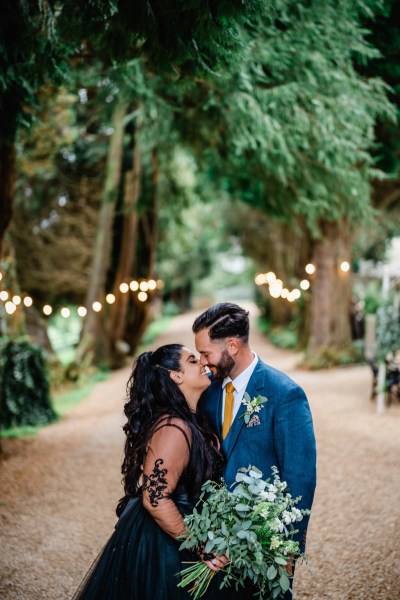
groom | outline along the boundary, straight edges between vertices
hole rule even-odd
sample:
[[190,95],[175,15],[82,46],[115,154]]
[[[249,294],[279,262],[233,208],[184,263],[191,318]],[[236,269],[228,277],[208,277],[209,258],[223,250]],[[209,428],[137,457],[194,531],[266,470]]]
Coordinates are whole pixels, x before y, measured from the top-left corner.
[[[238,468],[254,465],[262,471],[265,478],[270,477],[273,464],[278,467],[281,479],[287,482],[289,490],[293,497],[302,496],[298,508],[311,508],[316,482],[316,448],[311,413],[305,393],[296,383],[283,373],[263,363],[249,346],[249,323],[248,312],[235,304],[221,303],[213,306],[197,317],[193,325],[196,348],[200,355],[200,363],[212,371],[212,384],[201,397],[201,404],[218,434],[226,460],[224,479],[228,486],[233,484]],[[242,415],[247,409],[242,403],[245,390],[252,400],[259,395],[268,398],[259,412],[253,412],[247,424]],[[300,530],[296,537],[304,551],[308,518],[304,517],[296,526]],[[285,598],[292,597],[289,592]]]

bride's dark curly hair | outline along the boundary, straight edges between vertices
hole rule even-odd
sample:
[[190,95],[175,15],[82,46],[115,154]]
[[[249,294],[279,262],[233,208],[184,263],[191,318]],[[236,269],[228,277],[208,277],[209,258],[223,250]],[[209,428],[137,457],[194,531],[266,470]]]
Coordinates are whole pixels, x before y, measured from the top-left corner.
[[202,484],[212,476],[212,462],[210,446],[214,447],[221,460],[222,458],[217,448],[215,435],[204,416],[191,410],[183,394],[177,384],[170,378],[170,371],[182,371],[180,361],[183,348],[182,344],[171,344],[162,346],[153,352],[145,352],[138,357],[135,367],[128,381],[127,388],[128,400],[123,408],[128,422],[122,427],[126,435],[125,454],[121,470],[123,477],[125,496],[119,501],[116,511],[118,517],[122,513],[129,499],[137,494],[140,489],[140,481],[147,445],[161,416],[175,417],[183,420],[191,430],[191,457],[186,472],[189,478],[190,487],[194,497],[198,496]]

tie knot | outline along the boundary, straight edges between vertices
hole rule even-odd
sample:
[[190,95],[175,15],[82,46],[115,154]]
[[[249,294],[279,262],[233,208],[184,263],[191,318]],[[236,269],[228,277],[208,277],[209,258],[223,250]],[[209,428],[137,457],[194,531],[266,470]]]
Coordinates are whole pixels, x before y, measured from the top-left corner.
[[228,382],[225,387],[227,393],[233,393],[235,390],[235,388],[232,382]]

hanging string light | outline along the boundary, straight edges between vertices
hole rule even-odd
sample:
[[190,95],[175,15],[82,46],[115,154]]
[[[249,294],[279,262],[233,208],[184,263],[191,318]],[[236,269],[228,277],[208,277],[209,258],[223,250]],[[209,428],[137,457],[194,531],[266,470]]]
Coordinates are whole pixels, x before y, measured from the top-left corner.
[[7,301],[5,305],[5,309],[7,313],[11,315],[16,311],[17,307],[12,301]]
[[310,287],[310,282],[307,280],[302,280],[300,283],[300,287],[305,291],[309,289]]
[[[294,302],[301,297],[301,293],[300,289],[295,288],[291,291],[283,286],[282,280],[278,279],[274,272],[271,271],[266,273],[258,273],[255,277],[255,282],[257,286],[268,285],[271,297],[276,298],[283,298],[290,302]],[[342,273],[347,273],[350,271],[351,267],[348,261],[343,261],[339,264],[339,268]],[[304,291],[310,290],[311,285],[310,280],[304,279],[300,281],[299,287]],[[311,276],[316,272],[315,264],[309,263],[305,267],[306,273]]]
[[[301,292],[299,289],[295,288],[291,290],[284,286],[282,280],[278,278],[274,272],[271,271],[266,273],[260,273],[255,276],[255,282],[257,286],[268,285],[269,293],[271,297],[276,299],[281,298],[293,303],[301,297]],[[300,283],[300,288],[305,291],[310,288],[310,282],[304,279]],[[304,268],[309,272],[315,272],[315,267],[310,263]]]
[[340,270],[345,273],[349,272],[350,270],[350,265],[348,261],[342,261],[340,265]]
[[309,263],[305,266],[305,270],[307,274],[311,275],[315,273],[316,269],[315,265],[311,264],[313,263]]
[[[137,299],[141,302],[147,301],[149,297],[149,292],[163,289],[165,283],[161,280],[155,280],[153,279],[145,280],[144,279],[139,282],[135,280],[130,281],[130,283],[122,282],[119,286],[120,292],[125,294],[130,290],[133,292],[138,292]],[[7,314],[13,314],[16,310],[18,306],[22,305],[26,307],[31,307],[34,303],[32,298],[28,295],[24,296],[17,294],[13,295],[3,289],[0,293],[0,300],[4,302]],[[45,304],[41,310],[45,316],[49,316],[53,314],[53,307],[49,304]],[[62,307],[60,311],[62,317],[66,319],[71,316],[71,309],[67,307]],[[83,318],[87,315],[88,309],[84,306],[80,306],[76,309],[78,315]],[[92,310],[96,312],[100,312],[104,305],[99,301],[95,301],[92,305]],[[106,295],[105,301],[110,305],[115,303],[116,297],[114,294],[110,293]],[[0,273],[0,282],[3,278],[2,272]]]
[[[275,273],[271,272],[266,273],[261,273],[256,275],[255,280],[256,285],[268,285],[268,288],[270,296],[275,299],[281,298],[286,300],[292,303],[301,297],[301,291],[296,288],[290,291],[287,287],[283,287],[283,283],[281,279],[277,278]],[[307,281],[303,280],[303,286],[305,281]],[[299,286],[303,289],[302,285]]]

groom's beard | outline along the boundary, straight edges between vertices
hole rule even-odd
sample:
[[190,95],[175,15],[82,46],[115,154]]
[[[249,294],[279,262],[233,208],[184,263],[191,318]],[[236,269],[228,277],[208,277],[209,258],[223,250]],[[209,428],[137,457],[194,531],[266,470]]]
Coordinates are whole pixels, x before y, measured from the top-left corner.
[[215,366],[216,371],[215,376],[216,379],[223,380],[229,376],[235,365],[235,362],[231,355],[225,350],[221,353],[221,358],[219,364]]

